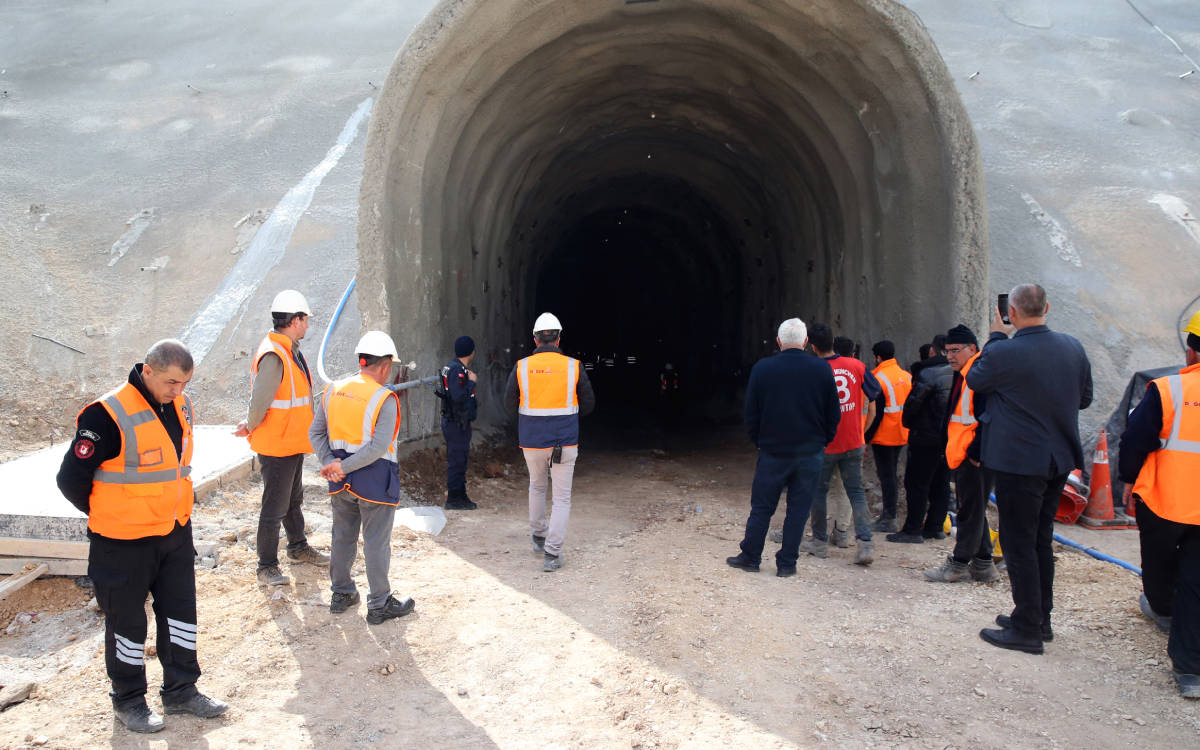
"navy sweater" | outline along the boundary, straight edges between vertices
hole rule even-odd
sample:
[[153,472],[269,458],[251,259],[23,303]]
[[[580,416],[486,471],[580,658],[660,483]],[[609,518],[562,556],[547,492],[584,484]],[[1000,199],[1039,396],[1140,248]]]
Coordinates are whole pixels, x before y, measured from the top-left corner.
[[839,400],[832,371],[827,362],[800,349],[788,349],[757,362],[751,370],[745,398],[745,421],[749,437],[759,449],[769,453],[797,454],[809,450],[821,450],[836,437],[840,416]]

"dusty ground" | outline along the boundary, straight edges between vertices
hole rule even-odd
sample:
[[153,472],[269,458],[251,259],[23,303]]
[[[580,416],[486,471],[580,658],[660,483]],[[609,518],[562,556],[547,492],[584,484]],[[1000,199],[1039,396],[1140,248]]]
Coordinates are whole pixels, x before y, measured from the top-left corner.
[[[5,627],[17,612],[37,612],[37,620],[0,633],[0,682],[32,678],[40,684],[34,699],[6,710],[0,722],[0,748],[46,737],[48,747],[353,747],[376,742],[382,747],[552,748],[851,747],[1191,747],[1200,735],[1200,705],[1179,699],[1169,675],[1164,638],[1137,611],[1138,580],[1120,569],[1065,550],[1060,551],[1056,639],[1041,658],[993,649],[975,634],[1011,605],[1007,584],[929,585],[919,574],[947,554],[949,541],[916,546],[878,542],[877,562],[867,570],[850,564],[853,550],[834,550],[828,559],[802,558],[798,576],[779,580],[769,559],[757,575],[727,568],[744,525],[753,455],[734,439],[725,445],[671,452],[584,451],[578,470],[565,568],[545,575],[526,538],[524,466],[509,462],[507,477],[471,479],[478,512],[455,513],[437,538],[397,528],[393,538],[392,578],[398,593],[416,598],[415,614],[373,628],[364,622],[365,609],[331,616],[324,570],[293,566],[294,586],[271,592],[254,585],[251,540],[260,486],[252,481],[218,495],[197,509],[197,538],[216,541],[225,536],[217,569],[199,569],[202,689],[233,704],[228,716],[214,721],[170,716],[164,733],[143,738],[114,725],[106,694],[100,616],[85,609],[86,593],[67,580],[37,582],[5,602]],[[319,487],[312,483],[308,516],[316,545],[327,546],[329,525]],[[160,676],[156,661],[148,665],[152,685]]]

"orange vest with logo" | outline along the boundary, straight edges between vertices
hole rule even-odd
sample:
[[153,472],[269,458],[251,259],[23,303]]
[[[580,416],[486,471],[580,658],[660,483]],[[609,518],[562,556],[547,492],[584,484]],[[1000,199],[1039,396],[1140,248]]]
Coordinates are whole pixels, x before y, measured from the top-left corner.
[[313,419],[311,385],[309,378],[291,355],[293,342],[285,335],[271,331],[262,341],[251,364],[251,383],[256,376],[261,359],[270,352],[276,354],[283,363],[284,373],[278,388],[262,422],[250,433],[249,440],[252,450],[262,455],[279,457],[310,453],[312,449],[308,436],[308,430]]
[[360,373],[354,376],[335,382],[326,388],[324,396],[324,408],[327,421],[330,449],[340,457],[358,452],[369,442],[375,431],[377,419],[387,398],[395,399],[397,408],[396,423],[387,452],[379,460],[350,474],[341,483],[330,482],[330,495],[344,491],[370,502],[395,505],[399,500],[391,494],[398,489],[398,477],[394,477],[397,458],[395,441],[398,436],[401,418],[398,395]]
[[578,444],[578,426],[579,402],[577,389],[580,378],[580,362],[557,351],[542,351],[517,361],[516,370],[519,389],[518,420],[518,441],[521,448],[542,449],[558,446],[573,446]]
[[1157,387],[1162,403],[1162,428],[1160,432],[1161,447],[1148,455],[1136,480],[1133,491],[1159,517],[1182,524],[1200,525],[1200,501],[1195,491],[1195,483],[1200,475],[1200,364],[1185,367],[1179,374],[1153,380],[1150,387]]
[[194,501],[190,464],[193,448],[193,426],[191,400],[185,393],[173,401],[182,429],[182,454],[177,456],[176,449],[156,411],[136,387],[127,383],[97,399],[119,428],[122,438],[119,455],[100,464],[94,475],[90,498],[89,529],[97,534],[114,539],[136,539],[153,536],[164,536],[172,531],[176,522],[184,526],[190,518]]
[[912,388],[911,375],[902,369],[894,358],[881,362],[872,372],[882,387],[886,400],[881,421],[871,441],[872,444],[888,446],[901,446],[907,444],[909,430],[902,425],[903,406]]
[[957,402],[953,406],[947,429],[946,461],[951,470],[958,468],[966,458],[968,449],[974,439],[978,423],[973,411],[973,392],[967,384],[966,379],[967,374],[982,352],[976,352],[966,363],[960,373],[962,377],[962,392]]

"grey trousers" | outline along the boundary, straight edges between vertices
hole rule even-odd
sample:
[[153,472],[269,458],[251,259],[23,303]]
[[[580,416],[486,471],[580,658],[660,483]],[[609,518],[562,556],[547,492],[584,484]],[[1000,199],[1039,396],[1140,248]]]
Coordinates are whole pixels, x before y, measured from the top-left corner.
[[391,593],[389,573],[391,555],[390,540],[396,507],[361,500],[345,492],[331,495],[332,511],[332,534],[330,564],[331,591],[335,593],[354,594],[357,590],[350,571],[357,554],[359,532],[361,527],[369,593],[367,599],[368,608],[382,607]]
[[[531,534],[545,538],[544,548],[546,553],[557,556],[561,554],[566,535],[571,505],[571,497],[574,469],[579,447],[562,447],[561,463],[551,464],[552,450],[523,449],[529,473],[529,509]],[[552,483],[552,510],[547,524],[547,491]]]
[[302,482],[304,454],[281,457],[275,457],[258,454],[263,482],[263,492],[256,541],[260,569],[278,564],[279,535],[281,523],[286,533],[289,551],[298,551],[307,545],[302,507],[304,493]]

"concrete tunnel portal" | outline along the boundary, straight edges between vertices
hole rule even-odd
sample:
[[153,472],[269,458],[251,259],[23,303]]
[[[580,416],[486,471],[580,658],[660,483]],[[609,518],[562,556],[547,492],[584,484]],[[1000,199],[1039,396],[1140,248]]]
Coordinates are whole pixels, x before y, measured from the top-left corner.
[[757,359],[773,351],[776,326],[787,316],[824,321],[868,347],[877,338],[892,338],[910,362],[918,344],[958,321],[982,323],[987,303],[987,238],[982,171],[974,133],[944,64],[918,18],[892,0],[668,0],[629,2],[618,0],[463,0],[442,2],[413,33],[398,56],[372,115],[359,210],[359,302],[365,325],[391,330],[404,358],[431,372],[463,332],[476,338],[484,415],[498,417],[503,384],[514,361],[530,351],[529,325],[539,312],[550,309],[564,322],[564,350],[586,358],[616,355],[616,367],[595,377],[602,402],[634,408],[657,396],[657,371],[668,360],[678,368],[688,399],[738,410],[729,393]]

